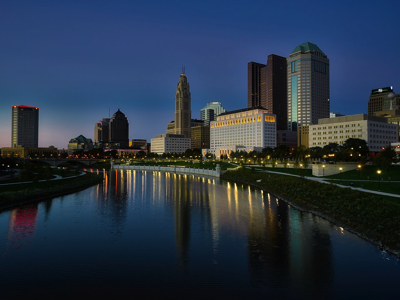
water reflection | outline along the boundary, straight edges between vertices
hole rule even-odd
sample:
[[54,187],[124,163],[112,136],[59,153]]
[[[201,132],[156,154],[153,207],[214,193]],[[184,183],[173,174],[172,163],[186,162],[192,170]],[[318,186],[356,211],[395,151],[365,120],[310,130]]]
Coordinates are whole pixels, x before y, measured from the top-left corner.
[[[29,298],[29,290],[47,290],[48,285],[54,287],[54,295],[42,298],[56,299],[60,290],[65,291],[65,297],[70,299],[83,290],[87,291],[88,298],[101,298],[106,294],[113,298],[121,298],[135,291],[145,291],[147,296],[165,297],[170,294],[180,298],[206,299],[240,298],[305,299],[366,298],[365,286],[375,285],[387,295],[393,295],[400,275],[399,267],[387,259],[391,256],[376,250],[372,253],[370,245],[322,219],[295,209],[265,192],[234,183],[222,182],[216,179],[160,172],[114,171],[104,173],[103,183],[80,192],[36,205],[22,207],[0,215],[0,231],[6,243],[0,244],[1,254],[6,250],[15,250],[14,255],[0,256],[1,280],[9,289],[8,296],[18,291],[18,298]],[[358,280],[360,265],[350,259],[356,255],[371,268]],[[21,281],[26,287],[26,293],[19,289]],[[357,280],[359,287],[355,290],[353,282]],[[23,256],[25,264],[19,263]],[[354,272],[347,276],[349,269]]]
[[36,227],[36,223],[38,211],[38,204],[32,204],[17,208],[13,209],[10,214],[9,227],[7,239],[8,241],[7,246],[7,250],[16,250],[26,246],[33,241]]

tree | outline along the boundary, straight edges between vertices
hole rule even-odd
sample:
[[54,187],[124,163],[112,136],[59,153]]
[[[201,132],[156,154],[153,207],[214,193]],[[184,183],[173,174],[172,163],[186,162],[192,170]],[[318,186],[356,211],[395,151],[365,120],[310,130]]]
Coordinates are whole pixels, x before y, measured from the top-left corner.
[[313,147],[309,148],[310,157],[313,159],[322,159],[324,154],[323,149],[323,148],[316,146],[318,147]]
[[387,146],[386,148],[379,153],[377,155],[373,160],[373,163],[377,166],[385,171],[388,169],[391,164],[393,160],[396,156],[395,150],[390,146]]
[[361,156],[367,156],[369,152],[369,149],[365,140],[357,138],[349,138],[344,142],[343,147],[344,148],[352,150],[351,152],[353,155],[354,156],[357,154],[361,154]]
[[388,146],[380,152],[380,156],[384,157],[391,163],[392,163],[394,158],[396,157],[396,153],[394,149],[389,145],[390,146]]
[[284,159],[289,154],[289,150],[290,150],[288,146],[284,145],[280,145],[274,149],[274,152],[273,157],[279,159],[282,163]]

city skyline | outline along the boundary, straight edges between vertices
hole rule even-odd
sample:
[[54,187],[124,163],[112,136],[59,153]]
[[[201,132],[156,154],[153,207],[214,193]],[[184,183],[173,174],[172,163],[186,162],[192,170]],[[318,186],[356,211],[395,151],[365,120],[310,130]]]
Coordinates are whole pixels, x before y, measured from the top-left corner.
[[[5,1],[0,6],[0,26],[7,29],[0,32],[2,56],[0,60],[0,147],[11,147],[11,121],[10,106],[21,105],[40,107],[39,147],[53,146],[66,149],[69,140],[81,134],[93,140],[93,124],[119,108],[124,112],[129,121],[129,139],[150,139],[164,130],[174,113],[174,100],[176,77],[184,64],[191,84],[192,118],[200,118],[200,109],[210,102],[221,102],[227,112],[247,107],[247,64],[251,61],[266,64],[270,54],[288,57],[295,46],[307,42],[315,43],[328,55],[330,62],[330,110],[347,114],[367,113],[368,100],[372,89],[392,86],[395,91],[400,90],[400,83],[396,71],[400,64],[396,56],[397,47],[395,19],[386,13],[398,9],[400,4],[387,1],[367,6],[359,1],[347,3],[341,1],[317,6],[311,3],[293,11],[294,0],[269,5],[266,1],[243,2],[217,2],[206,1],[197,4],[180,1],[150,3],[134,3],[125,1],[99,2],[95,6],[85,2],[54,3],[50,1],[20,2]],[[253,11],[265,11],[267,18],[254,18]],[[292,24],[303,23],[303,30],[296,30]],[[377,47],[375,40],[383,41],[387,47]],[[304,26],[304,20],[310,23]]]

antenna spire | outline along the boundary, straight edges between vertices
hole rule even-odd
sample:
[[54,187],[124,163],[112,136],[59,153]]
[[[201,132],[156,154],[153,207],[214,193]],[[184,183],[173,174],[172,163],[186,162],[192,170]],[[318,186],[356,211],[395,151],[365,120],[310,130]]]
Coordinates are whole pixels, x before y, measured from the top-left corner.
[[185,74],[185,66],[182,66],[182,74]]

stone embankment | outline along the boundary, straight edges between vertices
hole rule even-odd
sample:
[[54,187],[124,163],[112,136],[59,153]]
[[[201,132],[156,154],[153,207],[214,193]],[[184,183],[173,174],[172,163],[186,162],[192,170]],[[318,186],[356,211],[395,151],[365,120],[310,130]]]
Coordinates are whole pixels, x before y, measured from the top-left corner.
[[217,165],[216,170],[212,170],[196,168],[191,168],[175,166],[164,167],[162,166],[151,166],[131,165],[113,165],[112,168],[120,170],[133,170],[150,171],[171,172],[169,173],[183,174],[203,176],[220,177],[221,175],[221,171],[219,165]]

